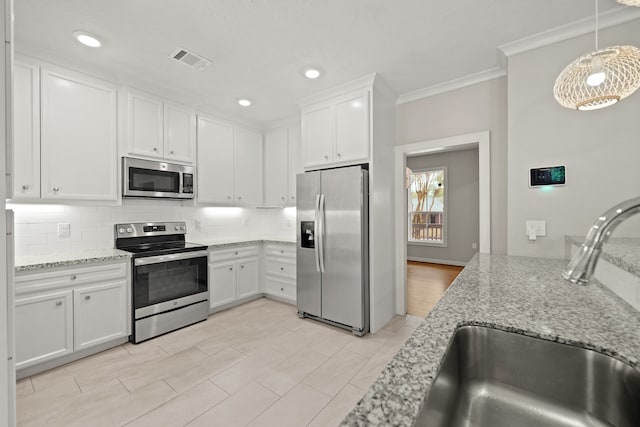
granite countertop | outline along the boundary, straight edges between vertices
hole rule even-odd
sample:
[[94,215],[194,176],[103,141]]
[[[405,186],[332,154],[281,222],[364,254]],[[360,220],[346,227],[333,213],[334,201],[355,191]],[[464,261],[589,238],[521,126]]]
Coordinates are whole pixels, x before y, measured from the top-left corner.
[[264,243],[287,244],[296,244],[296,237],[280,236],[253,236],[251,237],[231,237],[211,239],[203,239],[193,238],[194,242],[209,246],[210,249],[222,248],[224,247],[231,246],[252,245]]
[[476,254],[424,321],[395,356],[362,399],[343,422],[343,426],[387,425],[406,426],[414,424],[454,332],[460,325],[480,325],[575,345],[609,354],[637,368],[640,364],[640,313],[595,280],[584,286],[575,285],[563,280],[560,275],[566,264],[566,260],[555,260],[482,254]]
[[[611,238],[606,242],[602,248],[601,257],[620,268],[630,273],[640,277],[640,238],[628,238],[621,237],[617,238]],[[585,236],[565,236],[566,242],[579,246],[584,242]]]
[[15,259],[15,272],[21,272],[49,268],[74,265],[117,260],[122,259],[127,259],[131,257],[130,253],[112,248],[106,248],[102,249],[92,249],[64,252],[42,255],[18,256]]

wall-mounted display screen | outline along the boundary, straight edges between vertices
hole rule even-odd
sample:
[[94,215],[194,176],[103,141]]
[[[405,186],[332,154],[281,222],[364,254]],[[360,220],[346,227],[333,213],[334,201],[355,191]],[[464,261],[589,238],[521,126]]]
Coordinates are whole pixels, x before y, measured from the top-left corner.
[[565,166],[554,166],[550,167],[534,168],[530,169],[530,187],[546,186],[551,185],[564,185],[566,182],[566,171]]

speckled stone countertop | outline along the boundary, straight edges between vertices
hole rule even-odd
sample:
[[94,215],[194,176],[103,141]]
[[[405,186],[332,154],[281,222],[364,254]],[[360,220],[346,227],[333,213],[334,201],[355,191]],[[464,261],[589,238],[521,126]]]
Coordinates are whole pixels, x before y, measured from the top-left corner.
[[42,255],[21,256],[15,258],[15,272],[21,272],[49,268],[99,262],[103,262],[130,258],[131,254],[127,252],[111,248],[103,249],[91,249],[79,251],[73,251]]
[[563,281],[560,274],[567,261],[482,254],[478,254],[468,264],[436,306],[394,357],[374,384],[343,422],[343,426],[365,426],[380,425],[409,426],[414,424],[454,332],[461,325],[475,325],[486,326],[575,345],[609,354],[638,368],[640,361],[640,313],[595,280],[583,287]]
[[[602,247],[601,257],[620,268],[630,273],[640,277],[640,238],[624,238],[610,238],[606,244]],[[565,236],[566,242],[579,246],[584,242],[584,236]]]
[[296,244],[296,237],[270,236],[257,236],[255,237],[236,237],[213,239],[201,239],[195,238],[193,239],[195,243],[200,243],[209,246],[210,249],[218,249],[226,247],[253,245],[265,243],[284,244]]

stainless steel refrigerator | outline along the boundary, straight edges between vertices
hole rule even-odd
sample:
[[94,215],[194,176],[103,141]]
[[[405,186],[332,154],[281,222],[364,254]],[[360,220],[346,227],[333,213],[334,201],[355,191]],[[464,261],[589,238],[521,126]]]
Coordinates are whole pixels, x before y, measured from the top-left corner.
[[354,334],[361,336],[369,331],[369,276],[368,253],[368,172],[359,166],[332,169],[297,174],[297,307],[299,316],[313,318],[352,330]]

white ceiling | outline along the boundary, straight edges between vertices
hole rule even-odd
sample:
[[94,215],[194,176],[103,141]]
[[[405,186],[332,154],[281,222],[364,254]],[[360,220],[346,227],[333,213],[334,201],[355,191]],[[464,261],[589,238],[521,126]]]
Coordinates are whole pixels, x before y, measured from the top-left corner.
[[[72,64],[89,69],[99,69],[113,76],[120,83],[142,82],[186,92],[200,100],[199,109],[217,110],[261,126],[297,114],[297,102],[306,96],[375,71],[399,95],[490,69],[497,65],[496,46],[594,15],[594,1],[585,0],[229,0],[15,0],[15,45],[18,52],[45,52],[63,65]],[[180,46],[213,60],[213,65],[203,71],[193,70],[167,57]],[[105,45],[99,49],[87,48],[76,42],[72,35],[73,30],[84,30],[102,37]],[[321,67],[325,74],[313,81],[302,77],[302,70],[312,65]],[[600,11],[621,6],[613,0],[600,0]],[[236,104],[240,96],[253,99],[254,105],[245,109]]]

